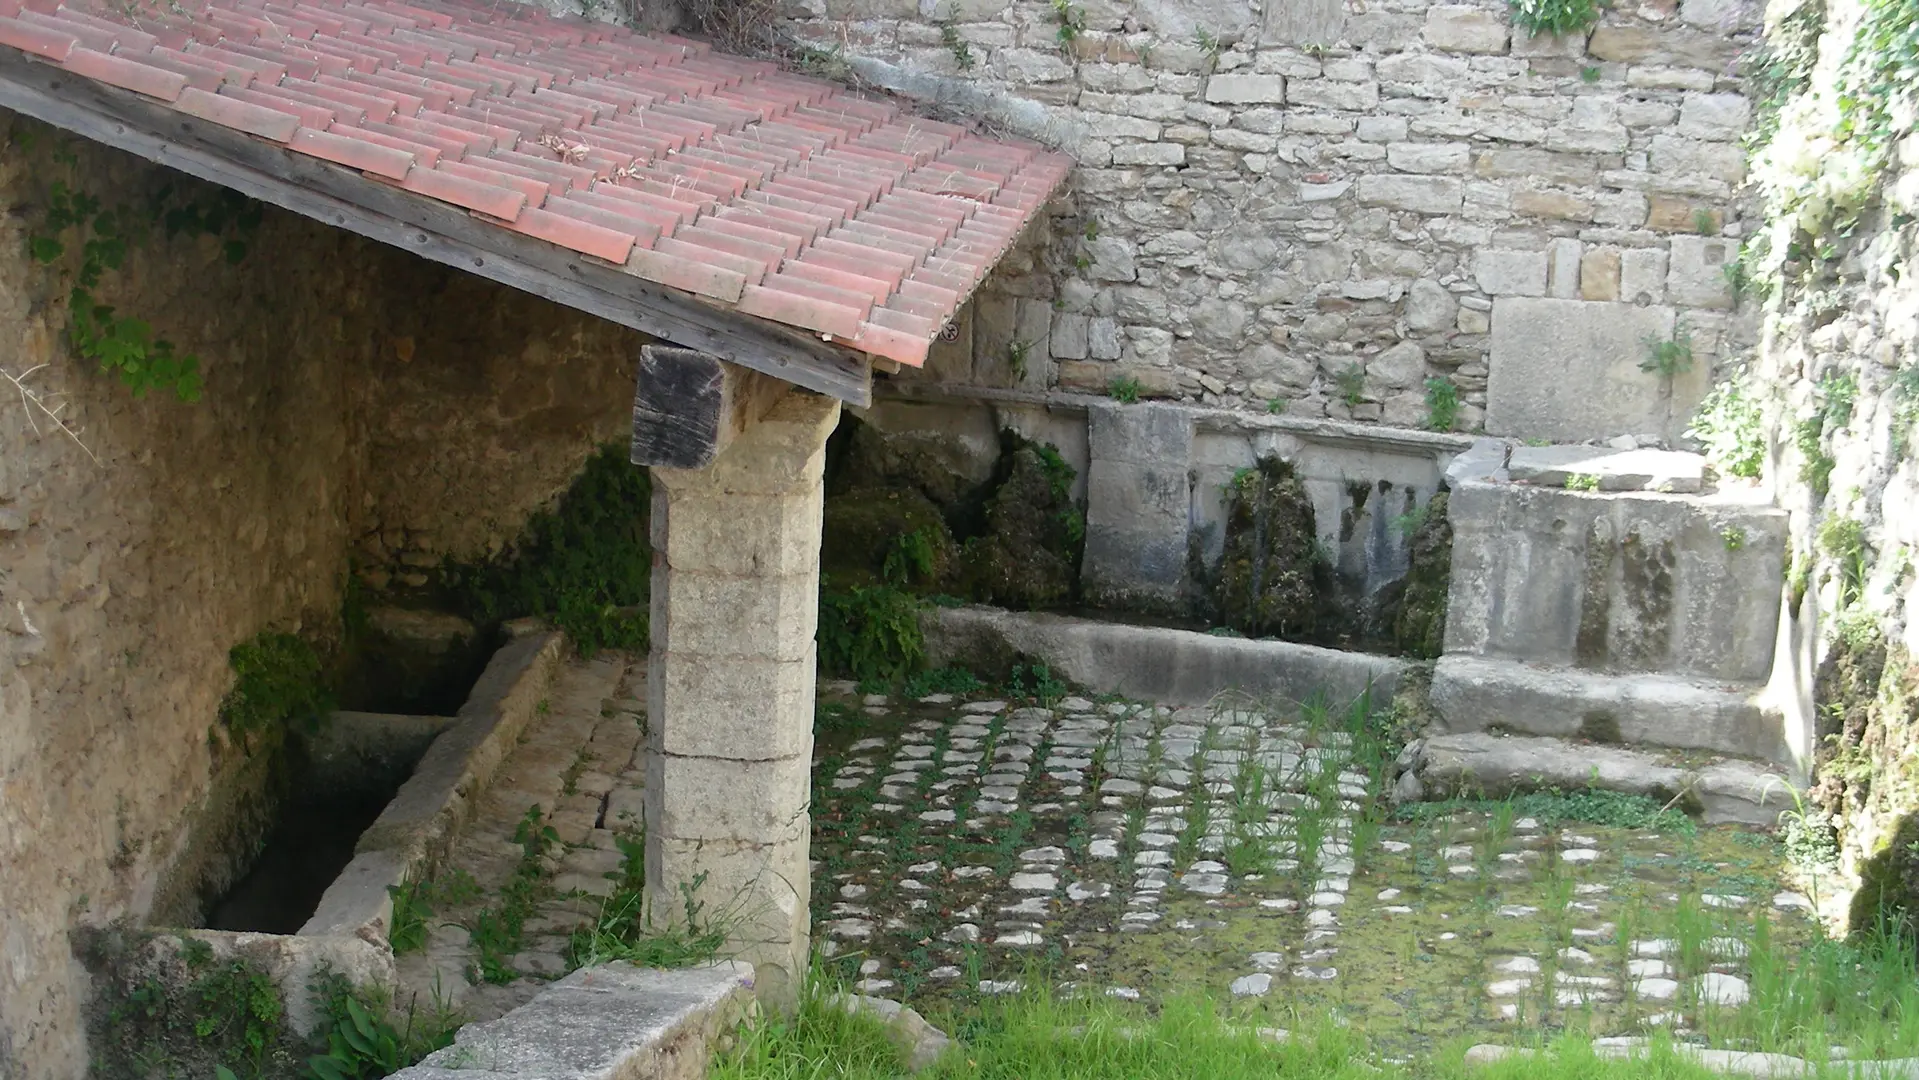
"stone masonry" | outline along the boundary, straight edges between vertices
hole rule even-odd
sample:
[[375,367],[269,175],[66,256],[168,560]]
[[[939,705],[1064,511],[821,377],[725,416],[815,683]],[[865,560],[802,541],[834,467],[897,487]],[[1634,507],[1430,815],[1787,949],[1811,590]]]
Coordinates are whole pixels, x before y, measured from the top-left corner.
[[762,1002],[795,1005],[808,960],[808,846],[819,555],[825,442],[840,416],[837,400],[790,390],[702,471],[654,469],[652,643],[648,698],[646,882],[649,908],[664,919],[684,911],[683,888],[708,905],[707,917],[730,927],[741,958],[754,963]]
[[[1009,259],[928,367],[945,381],[1104,393],[1118,377],[1137,378],[1145,395],[1421,427],[1428,377],[1451,377],[1466,403],[1458,428],[1558,439],[1638,434],[1676,437],[1713,361],[1750,347],[1753,335],[1721,273],[1751,224],[1736,191],[1745,170],[1740,138],[1749,118],[1736,60],[1757,31],[1760,5],[1749,0],[1653,0],[1613,6],[1591,33],[1559,41],[1514,30],[1500,0],[1458,4],[1395,0],[1359,5],[1151,0],[1087,0],[1066,6],[1083,28],[1064,33],[1056,6],[1033,0],[803,0],[811,14],[793,28],[870,80],[1066,147],[1080,160],[1072,196],[1057,206],[1052,231]],[[1550,384],[1578,397],[1615,392],[1620,383],[1645,384],[1644,400],[1583,425],[1534,419],[1525,390]],[[1700,377],[1671,387],[1638,370],[1649,336],[1667,336],[1677,324],[1689,333]],[[1559,327],[1561,349],[1530,348],[1545,327]]]

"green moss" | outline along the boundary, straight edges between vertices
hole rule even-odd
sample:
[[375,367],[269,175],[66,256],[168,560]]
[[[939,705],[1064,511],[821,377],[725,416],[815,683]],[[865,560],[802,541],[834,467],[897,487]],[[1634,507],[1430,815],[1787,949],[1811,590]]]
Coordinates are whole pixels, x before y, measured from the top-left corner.
[[1053,447],[1009,440],[1007,476],[985,503],[985,535],[968,539],[962,551],[962,578],[969,593],[978,600],[1013,608],[1047,608],[1071,603],[1077,584],[1077,570],[1084,542],[1084,516],[1070,496],[1075,472]]
[[231,648],[228,659],[236,680],[220,705],[221,721],[234,733],[244,735],[295,722],[312,727],[330,706],[331,696],[325,685],[321,658],[312,645],[294,634],[264,632]]
[[824,506],[821,571],[836,582],[865,585],[883,583],[935,591],[949,579],[957,562],[958,548],[938,508],[920,491],[908,488],[858,488],[828,499]]
[[449,564],[442,568],[442,578],[468,616],[483,625],[531,614],[548,618],[565,631],[585,655],[602,648],[645,649],[648,639],[646,604],[650,594],[651,552],[649,535],[651,491],[647,470],[629,464],[624,446],[611,443],[590,458],[554,510],[533,515],[518,539],[497,557],[477,564]]
[[1331,589],[1331,569],[1319,546],[1311,499],[1290,464],[1269,456],[1236,476],[1230,486],[1223,554],[1215,594],[1221,622],[1251,636],[1309,637],[1319,627],[1324,599]]
[[1421,510],[1421,517],[1409,540],[1409,565],[1398,609],[1393,616],[1392,631],[1394,643],[1409,654],[1426,659],[1436,659],[1443,649],[1450,581],[1452,530],[1447,510],[1449,494],[1439,491]]

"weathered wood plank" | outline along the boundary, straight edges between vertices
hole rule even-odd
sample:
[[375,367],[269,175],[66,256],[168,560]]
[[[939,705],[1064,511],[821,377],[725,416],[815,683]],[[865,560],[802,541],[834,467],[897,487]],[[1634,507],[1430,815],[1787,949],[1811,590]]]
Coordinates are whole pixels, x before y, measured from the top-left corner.
[[642,347],[636,380],[630,461],[636,465],[694,469],[710,466],[733,439],[764,414],[782,394],[796,392],[789,384],[695,351],[667,346],[649,345]]
[[170,110],[125,91],[70,74],[7,49],[0,49],[0,106],[12,110],[291,211],[801,386],[863,407],[871,402],[871,372],[864,360],[815,338],[697,302],[606,264],[491,225],[455,207],[433,202],[355,172]]

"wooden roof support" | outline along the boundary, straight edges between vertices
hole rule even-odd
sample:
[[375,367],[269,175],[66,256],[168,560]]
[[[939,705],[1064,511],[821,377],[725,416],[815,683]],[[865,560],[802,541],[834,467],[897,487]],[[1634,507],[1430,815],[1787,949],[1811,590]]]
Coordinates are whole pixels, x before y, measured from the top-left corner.
[[37,62],[9,49],[0,49],[0,106],[291,211],[788,382],[862,407],[871,403],[871,371],[865,360],[810,336],[714,308],[581,255],[492,226],[455,207],[413,195],[393,185],[182,114],[130,93]]
[[792,388],[786,383],[691,350],[655,345],[644,345],[636,381],[630,461],[636,465],[698,470],[712,464],[728,444]]

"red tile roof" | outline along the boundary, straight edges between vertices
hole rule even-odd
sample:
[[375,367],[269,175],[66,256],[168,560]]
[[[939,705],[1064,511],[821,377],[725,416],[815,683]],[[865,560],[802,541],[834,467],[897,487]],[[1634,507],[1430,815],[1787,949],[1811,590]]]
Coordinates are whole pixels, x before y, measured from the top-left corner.
[[714,53],[704,43],[545,14],[520,4],[464,0],[184,0],[184,4],[0,0],[0,42],[88,78],[161,100],[174,110],[352,169],[524,234],[617,264],[630,273],[754,316],[821,333],[847,346],[912,365],[923,364],[930,343],[1067,175],[1071,160],[1028,143],[989,139],[761,62]]

